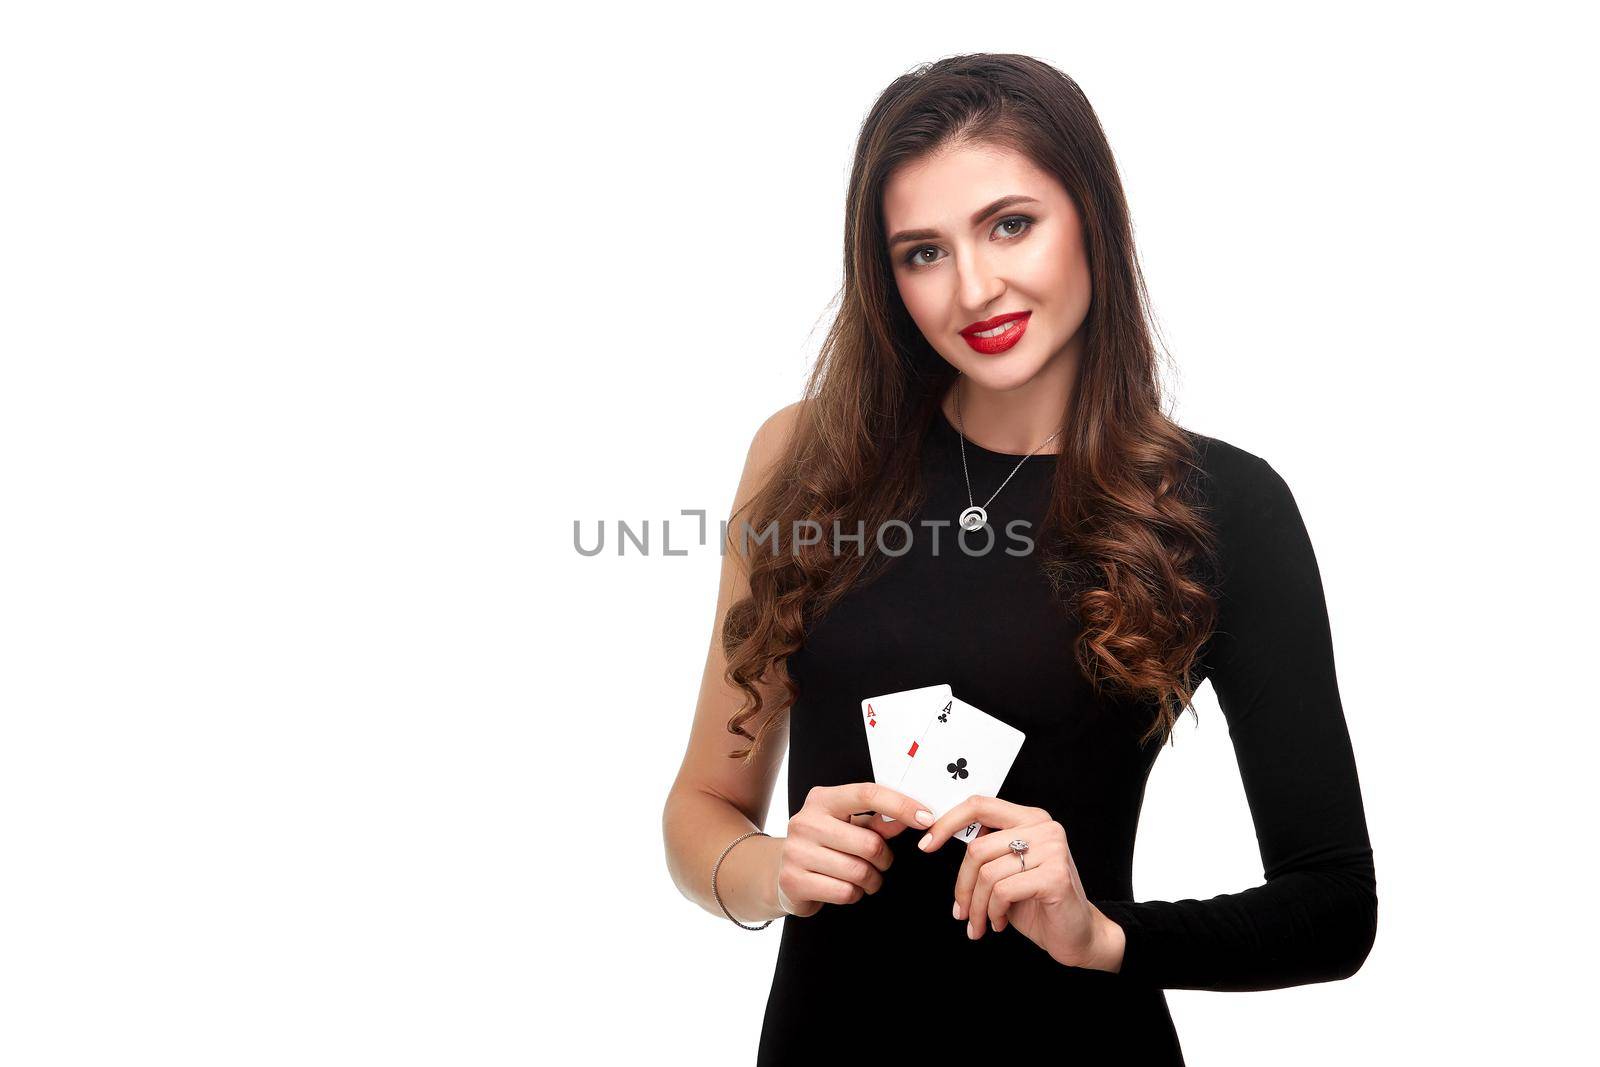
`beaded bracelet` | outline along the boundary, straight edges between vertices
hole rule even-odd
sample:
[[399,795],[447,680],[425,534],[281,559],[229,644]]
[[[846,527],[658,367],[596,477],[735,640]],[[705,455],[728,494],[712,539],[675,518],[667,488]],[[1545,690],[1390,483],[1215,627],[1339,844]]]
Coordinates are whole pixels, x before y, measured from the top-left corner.
[[751,836],[770,836],[762,831],[752,830],[738,837],[725,848],[714,865],[711,880],[711,886],[714,897],[724,913],[734,923],[744,929],[751,930],[763,930],[773,922],[770,918],[758,926],[747,925],[734,918],[723,903],[717,888],[717,873],[723,858],[741,841]]

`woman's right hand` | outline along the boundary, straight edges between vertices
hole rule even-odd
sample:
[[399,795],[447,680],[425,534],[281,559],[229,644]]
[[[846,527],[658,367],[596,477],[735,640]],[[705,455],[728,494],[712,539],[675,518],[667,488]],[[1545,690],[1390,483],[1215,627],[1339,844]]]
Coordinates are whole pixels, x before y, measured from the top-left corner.
[[[803,917],[816,913],[824,903],[850,904],[879,889],[894,857],[886,842],[911,826],[930,826],[934,816],[909,797],[876,783],[865,782],[811,788],[801,809],[789,821],[786,835],[782,840],[777,886],[778,903],[789,914]],[[885,823],[882,814],[898,821]]]

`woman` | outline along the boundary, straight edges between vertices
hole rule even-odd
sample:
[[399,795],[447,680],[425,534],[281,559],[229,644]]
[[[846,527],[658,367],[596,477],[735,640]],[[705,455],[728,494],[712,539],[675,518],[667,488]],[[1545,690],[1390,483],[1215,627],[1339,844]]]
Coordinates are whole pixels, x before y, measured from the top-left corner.
[[[1326,607],[1311,543],[1289,488],[1267,461],[1225,442],[1181,429],[1162,413],[1144,289],[1115,160],[1090,105],[1070,77],[1023,55],[974,55],[941,60],[896,80],[875,103],[860,134],[849,188],[843,302],[802,401],[768,418],[752,442],[730,525],[712,643],[688,750],[663,816],[669,864],[679,889],[709,911],[754,929],[786,916],[759,1049],[759,1063],[882,1062],[887,1055],[1110,1055],[1138,1064],[1183,1062],[1163,989],[1259,990],[1345,978],[1360,968],[1374,940],[1377,908],[1372,850],[1336,680]],[[1134,901],[1130,874],[1142,794],[1155,757],[1199,684],[1209,678],[1226,717],[1261,848],[1266,884],[1208,900]],[[876,784],[858,709],[864,697],[938,684],[1026,735],[998,797],[973,796],[932,822],[916,797]],[[759,835],[786,739],[790,755],[786,836]],[[984,825],[970,846],[950,838],[973,819]],[[752,743],[728,753],[725,730]],[[803,535],[807,519],[831,536]]]

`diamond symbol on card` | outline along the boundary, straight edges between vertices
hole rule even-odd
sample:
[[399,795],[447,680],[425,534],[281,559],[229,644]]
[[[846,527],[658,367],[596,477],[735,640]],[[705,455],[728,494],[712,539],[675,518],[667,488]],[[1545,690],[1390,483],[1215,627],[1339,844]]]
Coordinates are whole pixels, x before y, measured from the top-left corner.
[[871,727],[875,727],[876,723],[875,712],[870,704],[867,705],[868,713],[868,725]]
[[963,779],[969,777],[969,772],[967,768],[967,760],[959,757],[956,761],[947,765],[947,771],[951,772],[952,779]]

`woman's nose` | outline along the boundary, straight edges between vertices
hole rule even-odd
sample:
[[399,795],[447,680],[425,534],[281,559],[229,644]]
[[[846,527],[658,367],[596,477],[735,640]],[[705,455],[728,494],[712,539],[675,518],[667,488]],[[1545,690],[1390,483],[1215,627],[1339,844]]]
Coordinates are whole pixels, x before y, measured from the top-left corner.
[[1004,283],[1000,277],[982,263],[981,259],[975,258],[959,271],[959,297],[964,306],[974,309],[979,309],[989,306],[1005,289]]

